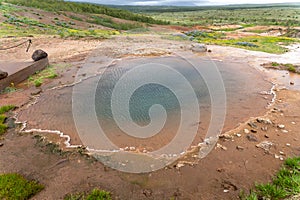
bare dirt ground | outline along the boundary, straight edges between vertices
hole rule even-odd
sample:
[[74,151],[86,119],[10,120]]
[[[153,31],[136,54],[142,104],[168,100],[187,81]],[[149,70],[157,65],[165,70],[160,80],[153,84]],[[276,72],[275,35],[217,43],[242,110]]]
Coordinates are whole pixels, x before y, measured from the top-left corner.
[[[111,169],[90,157],[83,155],[81,149],[68,149],[69,153],[61,152],[48,143],[50,138],[44,140],[33,136],[37,134],[19,134],[17,130],[11,128],[0,142],[4,144],[0,149],[0,173],[17,172],[31,179],[36,179],[47,187],[32,199],[62,199],[66,194],[75,192],[88,191],[96,187],[110,191],[115,199],[171,199],[201,199],[205,200],[238,199],[239,191],[253,188],[255,182],[268,182],[279,168],[285,158],[300,155],[299,135],[300,113],[300,92],[296,90],[276,89],[277,97],[274,104],[261,116],[264,120],[254,116],[247,122],[242,124],[219,140],[214,150],[204,159],[199,160],[190,155],[182,160],[186,161],[179,167],[178,163],[155,172],[142,174],[131,174],[119,172]],[[29,55],[24,53],[24,49],[13,50],[0,55],[0,60],[27,60],[34,49],[41,48],[48,52],[50,63],[69,63],[72,67],[62,69],[59,77],[42,85],[43,91],[56,86],[72,83],[74,76],[88,54],[98,45],[100,41],[65,40],[47,37],[36,39]],[[142,35],[144,36],[117,37],[108,41],[120,40],[132,40],[131,50],[121,44],[119,49],[114,50],[114,58],[120,55],[135,56],[156,56],[168,54],[178,49],[184,49],[191,43],[187,42],[166,40],[158,36]],[[257,70],[265,71],[259,65],[265,61],[282,60],[289,60],[289,56],[280,56],[226,47],[210,46],[212,59],[237,61],[244,60]],[[35,100],[31,94],[36,88],[27,86],[20,84],[21,91],[1,95],[0,105],[14,104],[20,107],[15,112],[27,109],[27,105]],[[156,48],[149,49],[146,42],[158,44]],[[266,79],[273,78],[266,73]],[[136,51],[135,55],[132,55],[132,49]],[[293,88],[300,88],[296,84]],[[295,58],[294,63],[299,62]]]

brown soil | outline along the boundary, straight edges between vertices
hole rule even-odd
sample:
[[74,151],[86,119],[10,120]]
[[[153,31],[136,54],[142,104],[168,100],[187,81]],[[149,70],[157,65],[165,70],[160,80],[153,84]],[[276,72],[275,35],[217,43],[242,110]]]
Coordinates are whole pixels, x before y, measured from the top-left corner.
[[[265,182],[270,181],[272,177],[279,168],[285,158],[300,155],[298,124],[300,124],[300,91],[278,90],[276,102],[263,117],[271,120],[272,124],[258,123],[255,116],[247,122],[253,122],[257,127],[252,128],[246,123],[227,133],[232,137],[226,136],[218,141],[218,146],[204,159],[193,158],[193,152],[178,162],[184,164],[179,167],[178,163],[155,172],[142,174],[131,174],[119,172],[108,168],[99,162],[87,156],[81,154],[81,149],[69,150],[69,153],[62,153],[48,144],[49,138],[56,139],[53,135],[46,140],[37,139],[33,137],[36,133],[19,135],[15,129],[10,129],[1,142],[5,144],[0,149],[0,173],[17,172],[31,179],[36,179],[47,187],[32,199],[62,199],[66,194],[83,191],[88,191],[96,187],[110,191],[115,199],[169,199],[173,197],[177,199],[201,199],[205,200],[216,199],[238,199],[239,191],[253,188],[255,182]],[[62,69],[60,77],[42,85],[43,92],[55,86],[72,83],[78,67],[82,64],[87,54],[98,45],[98,41],[64,40],[53,38],[39,38],[32,49],[41,48],[49,52],[51,63],[69,63],[73,67]],[[163,52],[167,54],[177,49],[183,49],[191,43],[164,40],[159,37],[146,35],[139,38],[121,37],[114,38],[118,41],[126,40],[133,41],[131,49],[126,49],[126,45],[119,44],[119,49],[114,50],[114,58],[122,55],[139,56],[159,55]],[[265,54],[255,53],[243,50],[226,47],[210,46],[213,51],[210,55],[214,59],[237,61],[243,60],[260,70],[260,64],[267,59]],[[16,112],[27,111],[27,105],[35,101],[30,93],[37,90],[33,87],[25,87],[21,85],[22,90],[13,93],[0,95],[1,100],[0,105],[14,104],[20,107]],[[0,60],[29,59],[29,54],[25,55],[22,49],[17,49],[0,56]],[[269,150],[264,150],[255,146],[264,141],[268,141],[274,143]],[[157,45],[156,49],[148,49],[146,44],[155,41]],[[257,141],[249,141],[249,134]],[[284,129],[277,128],[279,124],[285,125]],[[138,50],[136,55],[132,55],[133,50]],[[251,133],[245,133],[244,129],[248,129]],[[106,56],[112,56],[108,50]]]

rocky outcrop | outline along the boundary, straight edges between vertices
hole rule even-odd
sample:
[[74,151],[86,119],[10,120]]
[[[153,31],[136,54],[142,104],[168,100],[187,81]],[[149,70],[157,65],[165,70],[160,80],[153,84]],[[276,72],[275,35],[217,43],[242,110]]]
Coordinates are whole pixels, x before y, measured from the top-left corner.
[[40,49],[38,50],[37,50],[33,53],[32,58],[34,61],[37,61],[47,57],[48,55],[46,52]]

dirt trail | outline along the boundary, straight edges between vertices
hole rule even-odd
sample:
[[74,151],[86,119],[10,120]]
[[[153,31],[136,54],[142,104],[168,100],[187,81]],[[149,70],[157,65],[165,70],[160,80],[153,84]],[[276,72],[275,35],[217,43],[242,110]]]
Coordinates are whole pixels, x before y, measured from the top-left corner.
[[[271,120],[273,124],[265,124],[254,118],[250,120],[250,126],[246,122],[237,129],[230,132],[230,136],[220,139],[217,146],[206,158],[199,160],[191,155],[185,158],[185,163],[178,167],[177,163],[164,169],[155,172],[143,174],[132,174],[122,173],[108,168],[91,158],[81,155],[81,150],[64,153],[58,151],[46,142],[32,137],[36,134],[19,135],[12,128],[1,142],[5,144],[0,149],[0,173],[17,172],[22,174],[29,178],[36,179],[46,186],[44,190],[32,199],[63,199],[64,195],[73,192],[87,191],[93,188],[98,187],[112,192],[114,199],[169,199],[173,197],[177,199],[201,199],[205,200],[238,199],[239,192],[243,189],[247,190],[253,187],[255,182],[268,182],[279,168],[285,158],[300,155],[300,135],[298,129],[300,121],[300,91],[280,90],[277,94],[277,98],[275,103],[264,117]],[[50,55],[50,62],[67,62],[72,64],[71,69],[64,69],[63,76],[43,85],[43,91],[66,82],[71,83],[77,70],[85,59],[84,55],[92,50],[99,42],[83,41],[73,41],[56,39],[47,45],[47,38],[42,38],[36,43],[37,47],[45,49]],[[189,45],[189,42],[172,41],[162,39],[158,36],[136,36],[132,48],[135,48],[138,56],[167,54],[174,49],[182,49]],[[229,59],[235,62],[245,58],[252,66],[262,70],[258,65],[269,58],[267,54],[226,47],[211,46],[213,59]],[[1,100],[0,104],[15,104],[26,110],[26,104],[33,101],[31,93],[36,89],[22,86],[24,90],[0,96]],[[19,59],[29,59],[28,56],[17,56],[21,50],[16,50],[0,56],[0,60]],[[129,52],[127,56],[132,56],[129,50],[120,43],[120,48],[114,51],[116,58],[122,50],[122,54]],[[273,142],[269,149],[264,150],[256,146],[264,141]],[[155,40],[158,45],[156,49],[148,49],[146,43]],[[116,37],[110,41],[124,39],[132,41],[132,37]],[[278,128],[278,124],[284,124],[284,129]],[[277,56],[270,56],[271,60]]]

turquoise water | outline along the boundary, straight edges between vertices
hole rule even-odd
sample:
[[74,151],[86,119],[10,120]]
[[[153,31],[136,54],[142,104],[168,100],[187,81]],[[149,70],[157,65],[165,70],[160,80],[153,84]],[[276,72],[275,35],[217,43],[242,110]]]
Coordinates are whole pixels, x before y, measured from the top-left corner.
[[[88,95],[91,91],[92,86],[97,85],[95,93],[95,109],[98,122],[108,138],[117,146],[123,148],[132,146],[150,151],[158,149],[166,145],[174,138],[180,122],[182,120],[190,125],[190,127],[198,126],[198,132],[192,145],[195,145],[204,140],[208,126],[211,121],[211,105],[210,94],[203,78],[193,66],[178,57],[160,57],[156,58],[146,58],[124,59],[117,62],[109,67],[102,73],[101,78],[97,77],[91,78],[81,83],[83,87],[77,91],[79,100],[82,105],[88,104]],[[180,110],[184,109],[189,112],[193,113],[193,107],[187,106],[181,109],[177,96],[186,96],[188,102],[191,92],[184,89],[182,82],[176,78],[170,78],[164,73],[159,71],[154,75],[161,80],[168,79],[169,83],[176,88],[176,95],[167,87],[154,83],[143,85],[133,92],[129,102],[130,118],[124,116],[124,120],[130,122],[133,120],[136,125],[143,127],[147,126],[151,121],[149,110],[152,105],[158,104],[164,107],[165,112],[158,113],[155,117],[158,121],[166,119],[165,125],[158,134],[148,138],[136,138],[126,133],[118,127],[112,113],[111,106],[111,97],[117,83],[133,68],[148,63],[158,63],[166,65],[182,74],[192,87],[196,95],[200,111],[200,118],[196,117],[181,118],[182,114]],[[250,117],[257,116],[263,113],[268,103],[273,97],[269,95],[260,95],[261,91],[267,91],[271,89],[271,84],[263,79],[262,75],[243,61],[238,62],[222,61],[215,61],[224,82],[226,93],[226,118],[223,132],[233,128],[239,123],[246,120]],[[59,130],[66,134],[71,136],[71,142],[74,144],[81,144],[73,118],[72,109],[72,87],[68,87],[57,90],[49,90],[42,93],[37,103],[20,113],[19,120],[28,121],[28,129],[33,128],[53,130]],[[77,108],[85,124],[85,129],[88,135],[93,122],[89,118],[89,113],[82,107]],[[145,74],[137,74],[133,78],[121,85],[121,89],[125,90],[133,84],[137,83],[145,78]],[[199,58],[200,67],[208,72],[210,71],[211,61],[206,58]],[[215,83],[214,74],[211,74],[208,80]]]

